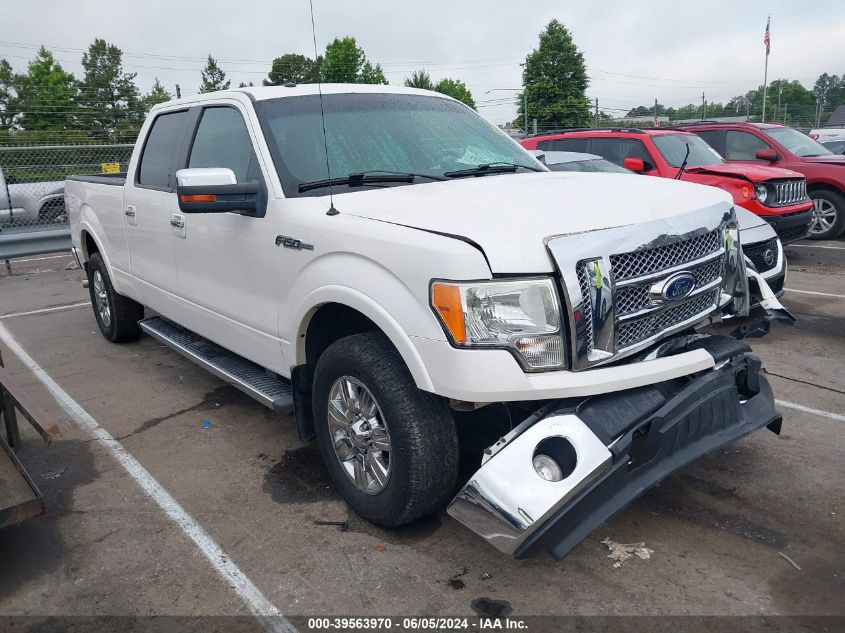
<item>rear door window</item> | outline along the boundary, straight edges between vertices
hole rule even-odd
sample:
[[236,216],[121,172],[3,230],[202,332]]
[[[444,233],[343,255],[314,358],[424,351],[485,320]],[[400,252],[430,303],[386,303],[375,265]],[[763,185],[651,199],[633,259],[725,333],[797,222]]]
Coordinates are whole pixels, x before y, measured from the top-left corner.
[[162,114],[156,117],[149,132],[145,143],[138,170],[137,183],[142,186],[170,189],[175,188],[175,168],[177,157],[177,153],[188,117],[188,110]]
[[741,131],[728,130],[726,136],[725,158],[728,160],[747,161],[752,161],[756,160],[756,152],[761,149],[768,149],[769,145],[753,134]]
[[224,107],[209,107],[204,110],[195,136],[188,163],[188,168],[228,168],[233,171],[239,183],[259,179],[257,160],[247,128],[241,113],[236,108]]
[[551,151],[587,152],[588,138],[569,138],[563,139],[546,140],[538,142],[538,149],[542,150]]
[[647,165],[647,169],[654,168],[655,162],[643,143],[639,139],[619,138],[594,138],[592,144],[591,153],[599,155],[611,162],[621,166],[625,158],[641,158]]
[[724,155],[724,131],[718,130],[712,130],[700,131],[696,130],[694,133],[700,137],[718,152]]

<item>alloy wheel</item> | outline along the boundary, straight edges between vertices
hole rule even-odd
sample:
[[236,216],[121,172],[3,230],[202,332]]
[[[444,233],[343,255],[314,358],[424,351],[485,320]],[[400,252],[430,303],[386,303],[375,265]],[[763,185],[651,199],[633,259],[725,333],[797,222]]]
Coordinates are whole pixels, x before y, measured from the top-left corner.
[[350,376],[340,376],[333,384],[329,392],[328,413],[328,423],[335,454],[345,473],[360,491],[370,495],[380,494],[386,488],[391,474],[391,443],[387,425],[376,399],[367,387],[359,380]]

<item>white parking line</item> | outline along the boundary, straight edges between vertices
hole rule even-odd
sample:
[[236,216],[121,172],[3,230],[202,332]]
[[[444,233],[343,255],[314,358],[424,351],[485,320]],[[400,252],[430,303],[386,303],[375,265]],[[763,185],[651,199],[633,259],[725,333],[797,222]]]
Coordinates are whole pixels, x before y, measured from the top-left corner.
[[830,293],[825,293],[812,291],[798,290],[799,289],[786,288],[787,292],[792,292],[817,296],[821,296],[834,298],[845,299],[845,295],[834,294]]
[[845,247],[835,246],[816,245],[802,244],[792,244],[785,247],[786,248],[813,248],[835,250],[845,250]]
[[52,307],[23,312],[4,314],[6,315],[0,315],[0,320],[9,318],[41,314],[42,314],[73,309],[90,305],[90,302],[87,301],[78,303],[61,305]]
[[98,441],[138,484],[142,489],[194,543],[215,569],[232,587],[252,614],[262,622],[267,630],[280,633],[295,633],[296,629],[262,593],[208,534],[134,457],[38,365],[21,346],[4,325],[0,323],[0,338],[6,345],[51,393],[59,404],[74,421],[94,439]]
[[835,420],[841,422],[845,422],[845,415],[825,411],[811,408],[799,404],[781,400],[774,400],[777,405],[803,412]]

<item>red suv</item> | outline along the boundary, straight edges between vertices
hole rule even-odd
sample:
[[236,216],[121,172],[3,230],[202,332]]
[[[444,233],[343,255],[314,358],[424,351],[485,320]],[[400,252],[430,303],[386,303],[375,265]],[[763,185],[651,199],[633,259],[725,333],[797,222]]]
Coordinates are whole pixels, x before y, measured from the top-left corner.
[[814,201],[814,215],[809,237],[816,239],[833,239],[845,232],[845,156],[835,154],[814,140],[792,128],[776,124],[738,123],[703,123],[682,126],[684,130],[692,131],[705,140],[731,163],[784,167],[805,175],[810,198]]
[[770,166],[729,164],[711,147],[694,134],[682,131],[661,129],[608,129],[590,128],[532,137],[520,142],[526,149],[593,153],[638,173],[681,180],[719,187],[731,193],[735,203],[762,217],[773,226],[784,244],[806,237],[813,217],[813,206],[807,195],[805,180],[800,173]]

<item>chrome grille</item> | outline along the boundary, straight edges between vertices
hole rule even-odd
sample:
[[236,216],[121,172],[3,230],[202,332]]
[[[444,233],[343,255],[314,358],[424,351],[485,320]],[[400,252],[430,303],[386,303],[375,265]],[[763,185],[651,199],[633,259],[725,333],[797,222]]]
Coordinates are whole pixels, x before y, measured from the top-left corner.
[[582,295],[585,299],[582,306],[582,317],[581,322],[585,323],[585,334],[592,348],[593,336],[593,326],[592,307],[589,278],[586,266],[586,262],[579,262],[577,266],[577,275]]
[[654,336],[671,327],[689,320],[716,307],[719,290],[708,292],[670,308],[654,313],[649,314],[644,317],[618,324],[617,333],[617,342],[618,348],[622,349],[641,342]]
[[717,251],[721,245],[720,232],[716,230],[703,235],[664,246],[618,254],[610,256],[610,261],[615,281],[621,281],[651,274],[693,261]]
[[[762,243],[743,247],[743,253],[751,260],[758,272],[762,273],[770,270],[777,264],[777,255],[778,251],[777,244],[777,239],[773,239]],[[774,254],[771,264],[767,263],[765,259],[765,254],[767,250],[771,250]]]
[[[623,316],[656,306],[650,295],[650,281],[641,285],[632,285],[619,287],[614,294],[614,299],[617,316]],[[712,282],[721,276],[722,268],[722,261],[719,259],[688,269],[696,277],[696,288],[700,288]]]
[[805,179],[794,179],[786,181],[773,183],[775,196],[774,197],[774,204],[783,206],[787,205],[796,204],[808,200]]

